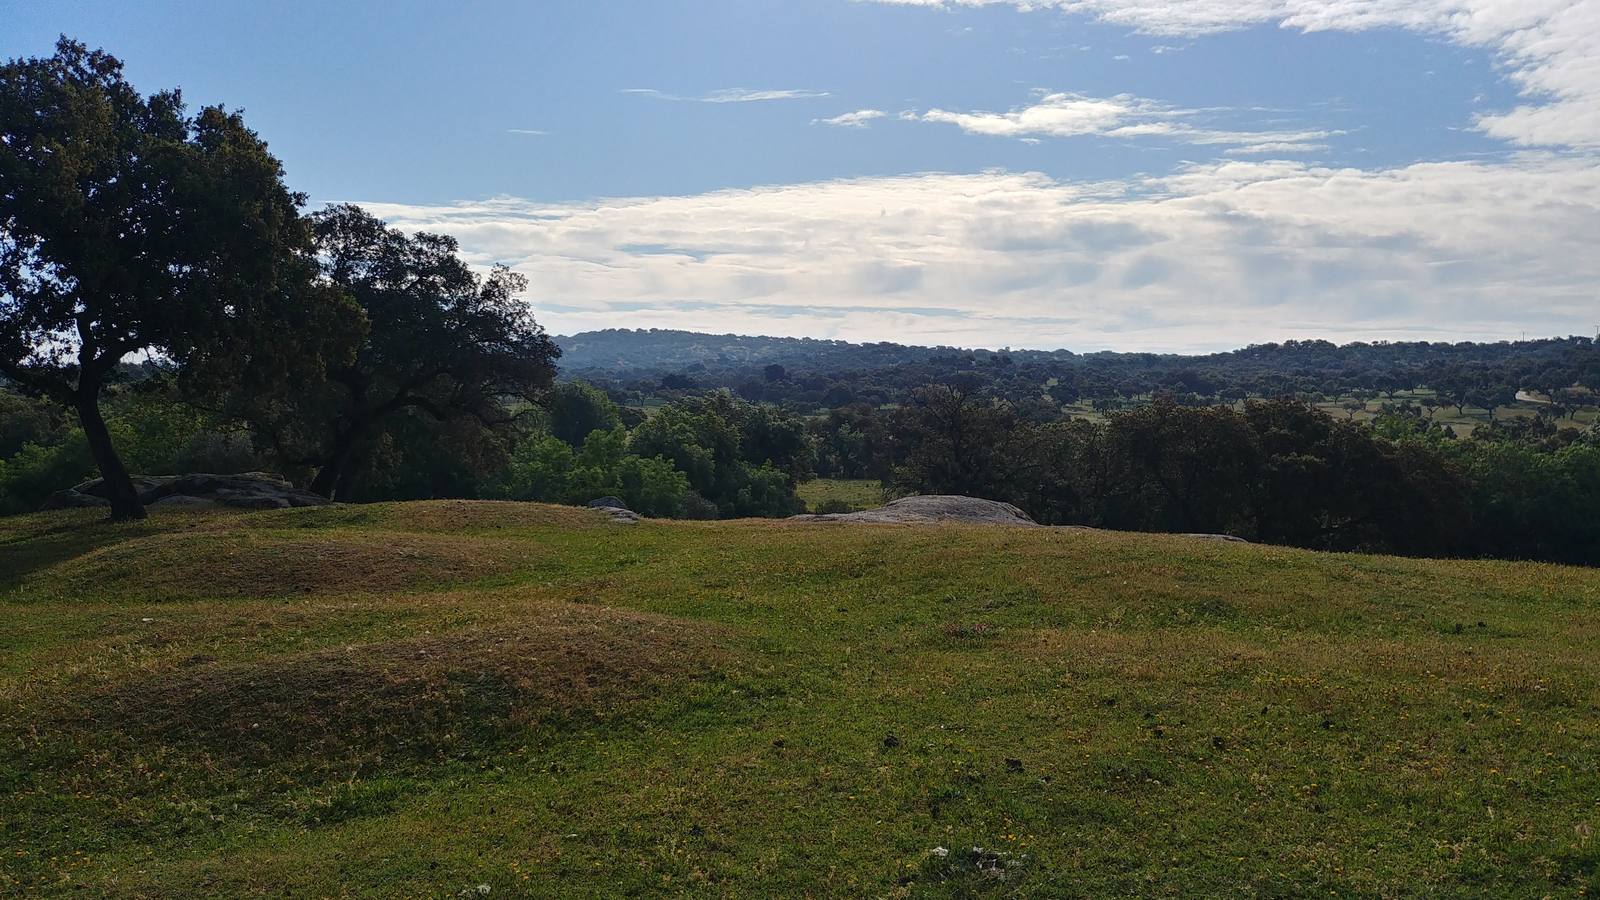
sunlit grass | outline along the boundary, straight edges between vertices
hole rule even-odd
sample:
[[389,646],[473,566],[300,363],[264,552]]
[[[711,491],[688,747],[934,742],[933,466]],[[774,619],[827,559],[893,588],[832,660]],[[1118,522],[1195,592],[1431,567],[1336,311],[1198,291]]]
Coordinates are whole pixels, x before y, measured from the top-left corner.
[[0,890],[163,896],[260,893],[451,896],[487,883],[495,896],[843,896],[1336,894],[1347,895],[1571,895],[1595,888],[1600,856],[1600,572],[1544,565],[1362,557],[1094,531],[798,524],[766,521],[613,525],[589,511],[520,504],[422,503],[242,514],[159,513],[140,526],[105,526],[78,512],[1,520],[0,811],[6,842]]
[[885,499],[883,487],[878,481],[870,479],[816,479],[798,485],[796,493],[805,502],[808,511],[815,511],[824,504],[829,502],[842,503],[854,510],[870,509],[883,505]]

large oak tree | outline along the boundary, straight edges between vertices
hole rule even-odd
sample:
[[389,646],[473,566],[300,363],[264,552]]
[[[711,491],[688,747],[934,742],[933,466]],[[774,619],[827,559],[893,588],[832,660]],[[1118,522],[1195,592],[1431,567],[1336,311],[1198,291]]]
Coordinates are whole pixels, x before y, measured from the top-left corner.
[[118,59],[62,37],[52,57],[13,60],[0,67],[0,374],[75,411],[108,487],[113,519],[142,518],[143,508],[100,412],[100,394],[120,361],[140,353],[165,358],[207,390],[266,391],[338,355],[339,338],[359,330],[359,315],[340,294],[317,280],[309,226],[298,213],[304,198],[285,188],[281,166],[237,113],[210,106],[191,116],[176,89],[142,96],[126,82]]
[[255,405],[247,414],[271,437],[282,460],[316,470],[310,489],[333,499],[348,498],[352,482],[377,445],[403,421],[411,434],[423,425],[436,431],[446,423],[485,435],[507,432],[519,416],[544,403],[555,374],[554,360],[561,353],[516,294],[526,287],[525,278],[499,266],[483,277],[459,257],[457,241],[445,235],[402,233],[354,205],[335,205],[311,216],[324,280],[355,299],[370,326],[353,359],[328,366],[324,378],[281,402]]

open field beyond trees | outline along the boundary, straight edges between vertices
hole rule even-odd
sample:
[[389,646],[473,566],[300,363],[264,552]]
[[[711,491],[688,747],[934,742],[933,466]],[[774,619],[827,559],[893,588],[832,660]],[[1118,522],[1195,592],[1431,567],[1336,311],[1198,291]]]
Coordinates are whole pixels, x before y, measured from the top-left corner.
[[755,521],[612,524],[597,512],[532,504],[441,501],[247,513],[158,510],[146,521],[112,526],[93,509],[0,519],[0,819],[5,837],[0,890],[19,893],[388,895],[599,896],[1101,896],[1109,894],[1574,895],[1600,887],[1600,572],[1542,564],[1408,560],[1075,529],[861,526]]

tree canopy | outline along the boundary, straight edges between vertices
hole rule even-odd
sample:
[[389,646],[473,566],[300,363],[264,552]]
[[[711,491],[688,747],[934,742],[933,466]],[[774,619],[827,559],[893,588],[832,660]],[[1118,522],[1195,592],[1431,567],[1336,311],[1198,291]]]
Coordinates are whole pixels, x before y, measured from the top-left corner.
[[360,468],[398,419],[495,431],[511,428],[518,416],[542,401],[553,380],[557,349],[516,294],[527,286],[524,278],[500,266],[482,277],[460,258],[454,238],[424,233],[407,236],[356,206],[335,205],[311,216],[321,275],[327,285],[348,294],[363,313],[368,329],[352,357],[331,362],[320,378],[285,398],[244,398],[249,416],[261,422],[285,460],[316,470],[311,489],[330,497],[344,497]]
[[124,79],[121,61],[63,37],[52,57],[15,60],[0,67],[0,372],[23,388],[76,411],[95,462],[109,485],[113,518],[140,518],[144,511],[99,410],[100,393],[119,362],[136,353],[160,355],[210,390],[225,380],[261,391],[338,357],[343,339],[359,328],[359,316],[333,291],[317,283],[309,228],[298,212],[305,199],[284,186],[281,166],[239,114],[214,105],[190,116],[177,90],[142,96]]

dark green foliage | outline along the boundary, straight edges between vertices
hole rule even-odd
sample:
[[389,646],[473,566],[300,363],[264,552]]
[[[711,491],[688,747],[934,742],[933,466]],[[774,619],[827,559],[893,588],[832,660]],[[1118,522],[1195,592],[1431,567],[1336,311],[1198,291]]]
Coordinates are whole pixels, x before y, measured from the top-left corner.
[[0,459],[6,459],[21,451],[27,444],[50,444],[59,441],[68,427],[67,418],[59,405],[0,389]]
[[34,443],[25,444],[19,451],[8,458],[0,460],[0,514],[15,514],[35,511],[52,493],[90,478],[94,470],[94,462],[81,430],[75,428],[61,441],[47,445]]
[[[982,393],[1010,402],[1020,418],[1047,422],[1061,405],[1086,401],[1107,409],[1160,392],[1185,405],[1236,403],[1248,397],[1322,397],[1330,401],[1385,396],[1393,402],[1399,392],[1426,387],[1449,399],[1459,416],[1481,407],[1484,421],[1513,401],[1518,387],[1538,391],[1566,405],[1594,406],[1591,390],[1600,387],[1600,346],[1585,336],[1508,343],[1386,342],[1336,345],[1326,341],[1290,341],[1207,355],[1013,350],[998,351],[694,333],[665,330],[607,330],[563,338],[565,370],[608,388],[649,395],[663,389],[727,388],[752,401],[825,410],[853,404],[905,403],[924,385],[966,377],[981,382]],[[1568,398],[1574,384],[1585,389]]]
[[1511,440],[1466,441],[1447,449],[1465,468],[1473,489],[1468,496],[1472,508],[1474,553],[1515,558],[1540,559],[1600,565],[1600,444],[1579,441],[1551,452]]
[[141,351],[156,353],[210,390],[232,383],[257,393],[315,367],[323,353],[335,352],[347,309],[336,296],[315,285],[308,230],[297,212],[303,198],[284,187],[281,166],[237,113],[210,106],[190,116],[176,90],[141,96],[124,80],[119,60],[63,37],[53,57],[15,60],[0,67],[0,308],[0,373],[24,388],[77,412],[91,453],[111,487],[113,518],[137,518],[144,514],[100,410],[101,390],[122,358]]
[[329,207],[312,218],[323,278],[352,296],[368,322],[366,334],[353,358],[328,366],[321,376],[284,399],[239,396],[240,413],[258,422],[285,463],[316,471],[310,488],[329,497],[351,496],[355,481],[385,444],[394,444],[396,428],[423,434],[437,428],[462,432],[475,427],[506,436],[518,417],[506,402],[511,398],[527,409],[540,402],[553,381],[553,360],[559,353],[517,295],[526,280],[502,267],[481,278],[458,255],[454,238],[429,234],[405,235],[352,205]]
[[1099,501],[1106,526],[1127,530],[1248,534],[1254,532],[1249,517],[1254,480],[1263,460],[1246,423],[1233,410],[1217,407],[1188,409],[1163,401],[1111,417],[1099,435],[1100,479]]
[[[172,392],[151,384],[113,386],[107,390],[102,403],[108,432],[130,469],[143,474],[172,474],[195,472],[226,474],[262,469],[265,464],[254,451],[250,435],[176,399]],[[0,511],[11,513],[35,510],[53,493],[93,477],[96,465],[82,429],[74,426],[40,434],[7,457],[0,457]],[[0,391],[0,408],[20,398]]]
[[812,422],[811,430],[816,442],[816,469],[819,476],[832,478],[888,480],[894,464],[894,445],[884,416],[875,408],[865,404],[852,404],[831,409],[822,417]]
[[630,447],[637,456],[663,458],[687,476],[689,484],[699,496],[716,505],[722,516],[776,516],[796,514],[802,505],[793,493],[794,473],[810,473],[813,452],[801,422],[772,409],[755,406],[722,391],[701,397],[686,398],[664,407],[633,432]]
[[528,500],[579,505],[603,496],[617,496],[625,501],[629,509],[649,517],[683,516],[689,492],[688,479],[668,462],[659,458],[642,458],[627,452],[627,434],[619,427],[610,431],[594,430],[576,454],[567,443],[553,436],[534,436],[522,442],[513,455],[499,494],[509,499]]
[[1022,445],[1033,436],[1020,422],[1007,402],[990,400],[964,387],[934,385],[919,389],[897,421],[896,438],[902,448],[894,475],[895,483],[903,492],[925,494],[965,494],[997,500],[1027,493],[1024,484],[1036,463],[1023,462]]
[[573,447],[581,447],[590,434],[597,430],[608,431],[622,423],[617,407],[604,392],[584,382],[574,381],[559,384],[550,391],[547,403],[550,432]]
[[824,515],[833,514],[845,514],[857,511],[850,503],[841,499],[830,499],[820,503],[813,509],[808,511],[814,514]]
[[1249,401],[1239,410],[1226,407],[1186,407],[1167,401],[1109,415],[1104,424],[1075,420],[1037,426],[1019,422],[1008,406],[943,388],[920,392],[917,403],[899,412],[893,431],[907,441],[894,479],[903,492],[968,494],[1013,502],[1046,524],[1078,524],[1137,531],[1226,533],[1264,542],[1317,549],[1453,556],[1496,556],[1600,564],[1600,444],[1546,424],[1491,429],[1469,441],[1450,440],[1441,430],[1412,419],[1383,419],[1377,428],[1338,419],[1295,401]]

